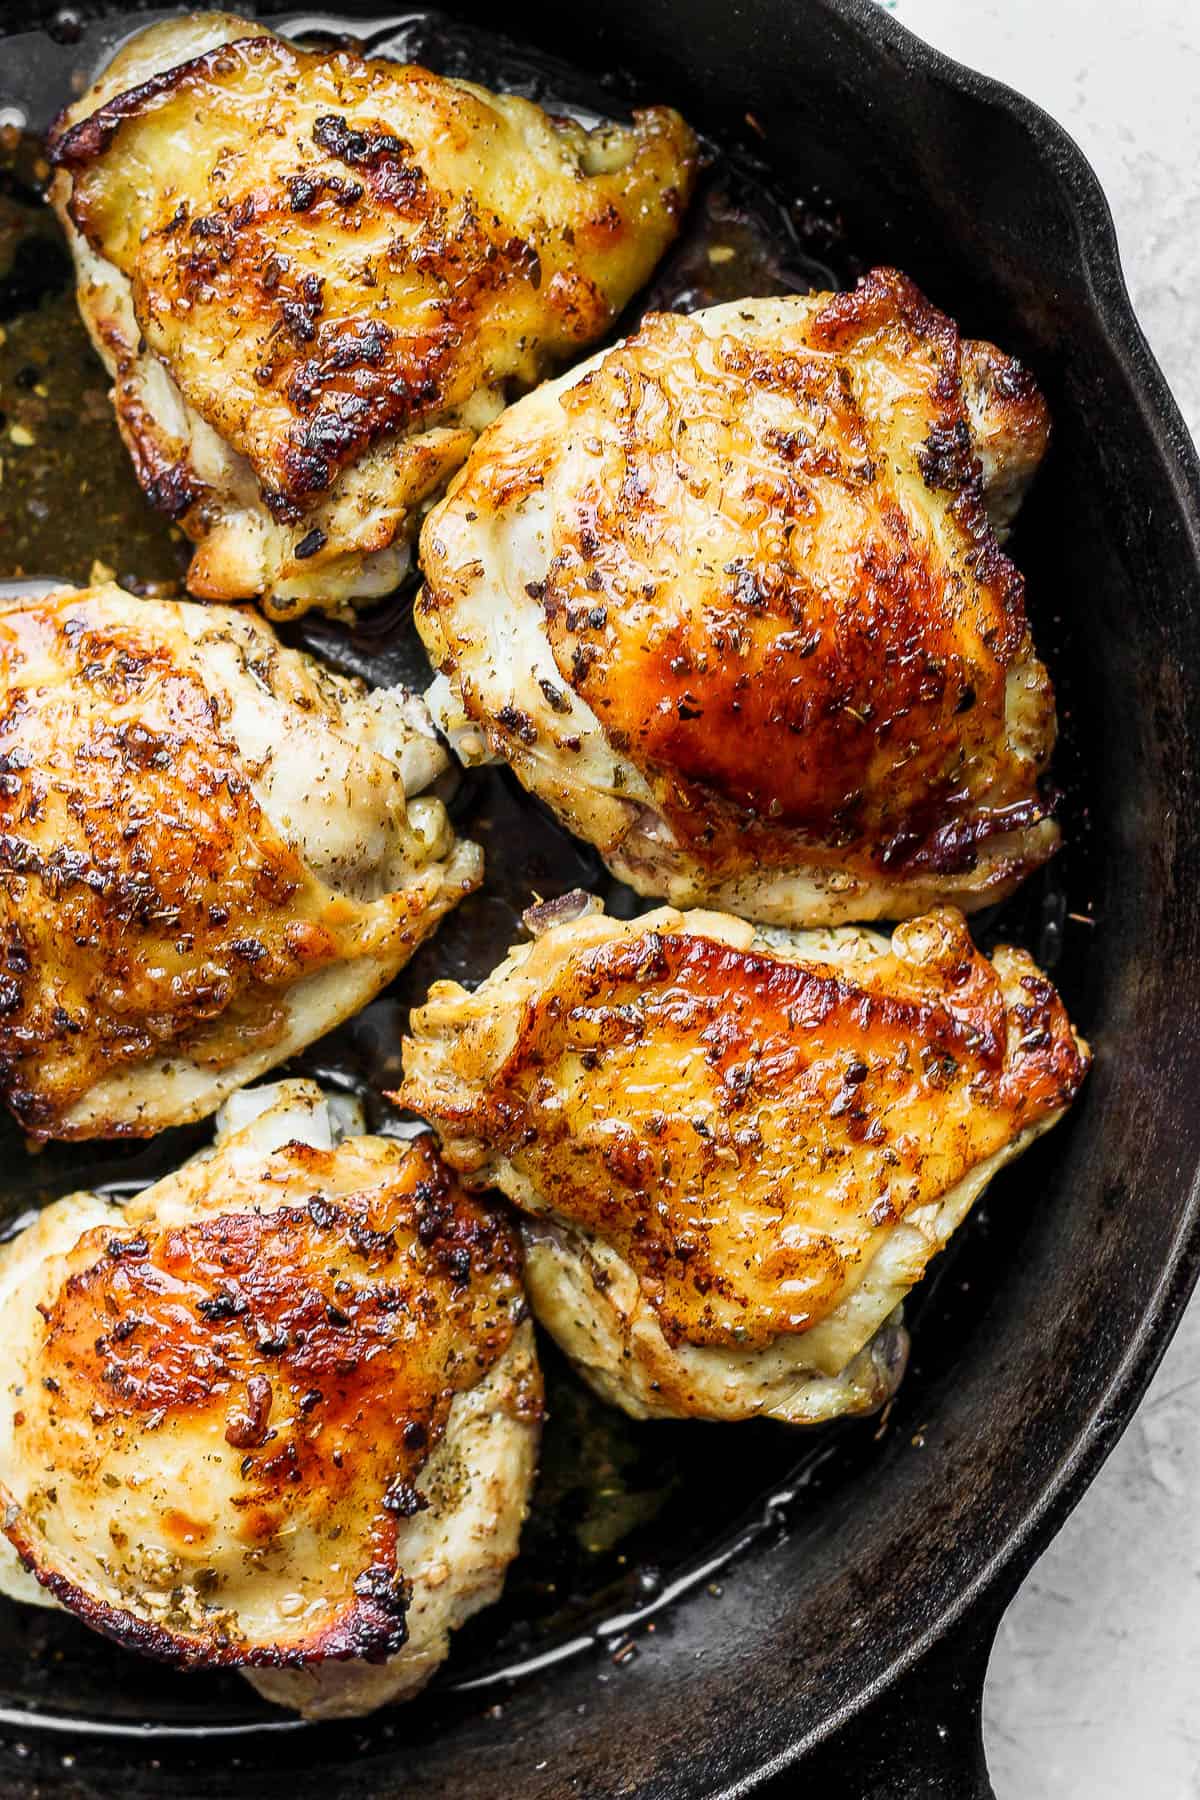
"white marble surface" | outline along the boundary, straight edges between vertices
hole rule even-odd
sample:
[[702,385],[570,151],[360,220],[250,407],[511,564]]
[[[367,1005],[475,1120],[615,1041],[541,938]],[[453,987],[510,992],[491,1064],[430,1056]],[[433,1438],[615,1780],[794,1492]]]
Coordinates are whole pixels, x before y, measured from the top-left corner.
[[[1002,1626],[985,1694],[985,1736],[998,1800],[1196,1800],[1200,1792],[1200,1305],[1195,1300],[1135,1421],[1077,1510],[1025,1585]],[[1200,0],[894,0],[890,8],[902,22],[950,54],[1006,81],[1042,104],[1072,132],[1101,177],[1114,213],[1133,302],[1194,433],[1200,436]]]

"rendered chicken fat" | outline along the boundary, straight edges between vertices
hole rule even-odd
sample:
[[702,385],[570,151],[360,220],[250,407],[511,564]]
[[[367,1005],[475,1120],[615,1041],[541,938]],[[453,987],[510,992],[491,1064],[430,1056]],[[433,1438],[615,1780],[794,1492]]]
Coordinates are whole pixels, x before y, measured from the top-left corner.
[[[522,1299],[517,1236],[492,1206],[465,1197],[426,1137],[411,1143],[337,1135],[318,1089],[298,1081],[263,1091],[260,1109],[203,1155],[119,1210],[86,1193],[57,1202],[0,1255],[6,1338],[0,1353],[0,1497],[5,1535],[46,1593],[118,1643],[187,1667],[241,1666],[268,1697],[317,1717],[361,1711],[416,1690],[446,1654],[449,1630],[498,1593],[524,1517],[536,1450],[542,1391]],[[7,1558],[0,1583],[25,1600],[30,1579]]]
[[665,108],[639,113],[631,126],[585,130],[524,100],[347,50],[308,52],[235,15],[203,14],[150,27],[125,45],[92,89],[66,112],[52,137],[56,203],[76,254],[81,312],[112,375],[118,421],[145,491],[197,541],[188,586],[203,599],[261,598],[277,617],[389,592],[404,572],[419,511],[464,458],[477,432],[500,412],[511,388],[523,389],[603,333],[673,239],[695,174],[695,143],[683,120]]
[[421,703],[397,690],[372,693],[279,643],[272,630],[249,612],[138,599],[113,586],[0,605],[0,1093],[31,1137],[140,1136],[209,1113],[232,1091],[317,1037],[370,1000],[482,875],[479,849],[455,838],[440,800],[411,798],[445,763]]
[[1058,836],[1039,791],[1055,735],[1053,693],[1029,636],[1021,577],[997,544],[1047,444],[1047,411],[1030,376],[991,345],[961,342],[956,328],[896,271],[875,270],[853,293],[739,302],[692,316],[650,315],[630,339],[516,404],[484,437],[423,530],[418,627],[440,675],[427,698],[463,758],[498,755],[636,890],[786,926],[911,915],[942,898],[973,908],[1000,898],[1054,850]]
[[1072,1031],[1057,993],[1024,952],[1002,947],[990,961],[973,948],[961,914],[946,908],[898,928],[891,941],[859,929],[761,933],[729,916],[661,910],[626,924],[594,912],[548,927],[533,945],[519,946],[474,994],[441,982],[412,1019],[401,1099],[436,1127],[446,1159],[473,1184],[496,1183],[527,1214],[527,1282],[535,1312],[600,1391],[636,1415],[771,1416],[803,1422],[880,1404],[904,1367],[895,1310],[998,1169],[1064,1113],[1086,1072],[1089,1051]]

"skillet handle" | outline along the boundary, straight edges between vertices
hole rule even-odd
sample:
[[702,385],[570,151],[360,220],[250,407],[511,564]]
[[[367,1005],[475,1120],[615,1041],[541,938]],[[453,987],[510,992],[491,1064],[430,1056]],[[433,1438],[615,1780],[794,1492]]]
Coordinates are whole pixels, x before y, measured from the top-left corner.
[[794,1767],[778,1786],[770,1785],[763,1796],[776,1800],[799,1792],[820,1794],[823,1800],[996,1800],[986,1763],[982,1734],[983,1683],[1003,1607],[990,1598],[975,1608],[894,1684]]

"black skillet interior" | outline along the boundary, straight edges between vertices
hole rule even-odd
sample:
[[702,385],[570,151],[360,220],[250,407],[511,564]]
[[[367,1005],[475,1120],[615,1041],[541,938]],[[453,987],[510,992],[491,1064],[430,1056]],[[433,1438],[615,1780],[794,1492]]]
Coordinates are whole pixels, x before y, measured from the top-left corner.
[[[353,1729],[299,1728],[269,1713],[234,1679],[183,1678],[131,1662],[64,1619],[0,1610],[0,1791],[202,1792],[232,1757],[265,1793],[693,1795],[724,1793],[825,1733],[929,1638],[942,1637],[979,1587],[983,1635],[1027,1559],[1123,1421],[1195,1266],[1177,1260],[1200,1143],[1196,1090],[1195,784],[1197,708],[1185,674],[1200,665],[1194,462],[1124,304],[1099,196],[1058,132],[984,82],[960,82],[860,0],[723,4],[617,0],[591,15],[510,6],[505,30],[566,63],[526,56],[478,27],[484,8],[458,7],[459,25],[412,13],[381,32],[395,52],[579,110],[614,111],[645,97],[678,103],[717,151],[706,201],[649,298],[680,305],[849,277],[871,260],[897,261],[969,328],[1027,356],[1048,389],[1057,444],[1014,542],[1065,723],[1058,768],[1069,851],[982,932],[1019,937],[1053,970],[1099,1056],[1078,1116],[998,1184],[917,1304],[915,1362],[890,1419],[800,1439],[766,1427],[632,1426],[596,1405],[549,1357],[553,1414],[535,1514],[504,1605],[466,1630],[437,1692],[402,1714]],[[142,580],[172,575],[179,548],[146,525],[74,335],[62,267],[46,239],[0,272],[2,407],[38,439],[0,491],[0,574],[85,576],[93,554]],[[531,888],[545,895],[584,882],[624,909],[633,902],[499,774],[464,785],[454,804],[489,852],[488,890],[451,919],[387,998],[304,1060],[330,1080],[376,1086],[388,1071],[404,1009],[439,973],[478,978],[505,948]],[[0,94],[40,125],[131,21],[62,13],[41,33],[11,12]],[[950,1703],[932,1660],[923,1679],[874,1710],[922,1764],[911,1792],[969,1792],[962,1764],[947,1760],[944,1789],[929,1757],[970,1755],[977,1693]],[[136,1182],[170,1164],[189,1139],[135,1153],[50,1152],[30,1164],[5,1140],[9,1213],[68,1185]],[[423,668],[402,599],[368,616],[354,633],[313,624],[302,635],[331,659],[384,679]],[[859,1741],[855,1775],[842,1754],[833,1792],[875,1793]],[[31,216],[13,182],[0,196],[27,242]],[[54,498],[88,477],[67,530]],[[30,345],[51,349],[46,368],[19,359]],[[734,245],[732,262],[710,263],[711,242]]]

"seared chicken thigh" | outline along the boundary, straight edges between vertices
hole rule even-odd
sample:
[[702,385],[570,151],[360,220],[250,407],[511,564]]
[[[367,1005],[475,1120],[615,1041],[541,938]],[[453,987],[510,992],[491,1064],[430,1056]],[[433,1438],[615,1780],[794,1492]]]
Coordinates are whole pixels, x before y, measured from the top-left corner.
[[1058,836],[1038,789],[1055,741],[1054,699],[1026,622],[1022,579],[997,544],[1047,444],[1047,411],[1030,376],[991,345],[967,342],[903,275],[877,269],[852,292],[733,303],[691,316],[651,315],[627,341],[518,403],[484,437],[423,530],[419,628],[440,676],[427,698],[466,761],[498,755],[637,891],[786,925],[911,915],[946,897],[969,909],[999,898],[1053,851]]
[[442,485],[507,397],[601,336],[673,238],[694,177],[695,141],[678,114],[659,108],[589,132],[524,100],[346,50],[303,51],[250,21],[212,12],[157,25],[128,41],[96,84],[62,117],[52,137],[56,203],[76,253],[82,314],[113,377],[117,417],[145,492],[197,542],[188,585],[201,598],[255,597],[275,616],[377,596],[397,585],[422,503]]
[[519,1241],[497,1211],[464,1195],[425,1137],[410,1144],[361,1135],[339,1142],[331,1109],[310,1082],[239,1094],[214,1148],[118,1210],[92,1194],[60,1200],[0,1254],[0,1514],[11,1552],[0,1565],[0,1586],[24,1601],[32,1575],[47,1596],[120,1644],[186,1667],[240,1667],[268,1698],[314,1717],[359,1713],[416,1691],[447,1654],[449,1631],[497,1596],[516,1548],[533,1476],[541,1411],[540,1377],[521,1295]]
[[863,930],[763,931],[724,915],[663,909],[625,924],[592,911],[570,920],[559,901],[532,915],[541,936],[517,948],[474,994],[441,982],[412,1019],[401,1099],[436,1127],[446,1160],[473,1185],[497,1184],[525,1213],[527,1287],[535,1313],[597,1390],[635,1416],[772,1417],[801,1424],[880,1405],[901,1377],[905,1350],[896,1310],[996,1172],[1060,1117],[1075,1095],[1090,1060],[1053,987],[1022,950],[1000,948],[990,962],[974,949],[961,913],[948,907],[898,927],[891,940]]
[[249,612],[136,598],[110,586],[0,605],[0,1095],[33,1138],[141,1135],[210,1113],[234,1089],[318,1037],[371,999],[402,966],[447,910],[480,883],[482,858],[475,844],[457,842],[439,799],[414,798],[446,761],[420,702],[398,690],[371,692],[281,645],[270,628]]

